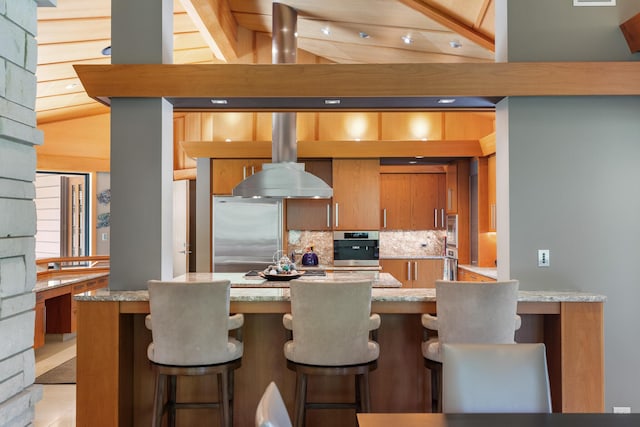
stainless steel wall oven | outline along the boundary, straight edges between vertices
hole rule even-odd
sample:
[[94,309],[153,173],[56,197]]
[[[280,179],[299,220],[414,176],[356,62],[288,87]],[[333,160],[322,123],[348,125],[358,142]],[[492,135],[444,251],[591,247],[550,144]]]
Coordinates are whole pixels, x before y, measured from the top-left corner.
[[336,231],[333,236],[334,250],[334,265],[339,266],[379,266],[379,231]]

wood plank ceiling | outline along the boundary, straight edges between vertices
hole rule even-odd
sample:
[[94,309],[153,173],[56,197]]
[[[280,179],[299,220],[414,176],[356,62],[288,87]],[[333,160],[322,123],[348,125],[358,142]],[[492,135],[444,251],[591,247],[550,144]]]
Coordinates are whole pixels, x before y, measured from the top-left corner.
[[[298,9],[298,47],[329,62],[344,63],[413,63],[494,62],[494,0],[287,0],[282,2]],[[73,69],[72,64],[110,64],[110,57],[102,54],[102,50],[110,45],[111,0],[59,0],[56,8],[38,8],[38,48],[36,112],[38,124],[105,113],[108,109],[87,96]],[[174,63],[183,64],[230,63],[247,62],[246,55],[239,55],[238,32],[270,35],[272,0],[174,0]],[[411,41],[407,43],[403,38],[409,37]],[[266,62],[257,57],[256,62]]]

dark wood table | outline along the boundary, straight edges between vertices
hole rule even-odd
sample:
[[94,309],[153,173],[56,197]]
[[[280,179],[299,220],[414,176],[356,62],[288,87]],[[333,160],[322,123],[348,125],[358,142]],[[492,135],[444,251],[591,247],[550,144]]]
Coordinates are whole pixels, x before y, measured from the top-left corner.
[[640,426],[640,413],[630,414],[595,413],[562,413],[540,414],[442,414],[420,413],[359,413],[357,417],[359,427],[493,427],[623,427]]

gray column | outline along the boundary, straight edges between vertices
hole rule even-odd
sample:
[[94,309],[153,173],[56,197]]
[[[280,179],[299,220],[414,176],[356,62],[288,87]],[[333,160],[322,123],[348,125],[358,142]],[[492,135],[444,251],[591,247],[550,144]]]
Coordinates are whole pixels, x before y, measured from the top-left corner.
[[196,241],[196,272],[208,272],[212,271],[211,245],[212,240],[211,227],[211,164],[211,159],[207,158],[197,158],[196,197],[196,229],[198,233]]
[[[121,98],[111,100],[111,240],[110,244],[111,270],[110,288],[114,290],[130,290],[145,289],[147,279],[172,279],[172,249],[173,110],[171,105],[163,98]],[[173,0],[112,0],[112,63],[171,63],[173,47]]]

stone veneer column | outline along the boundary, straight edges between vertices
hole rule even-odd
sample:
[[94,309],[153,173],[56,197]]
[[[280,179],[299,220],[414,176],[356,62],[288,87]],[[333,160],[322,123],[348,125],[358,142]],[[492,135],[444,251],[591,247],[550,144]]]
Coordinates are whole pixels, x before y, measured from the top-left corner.
[[35,377],[35,362],[33,349],[35,296],[33,290],[36,281],[35,262],[35,236],[36,231],[35,186],[36,155],[34,145],[43,144],[43,134],[36,129],[36,116],[35,112],[37,45],[35,38],[37,26],[36,0],[0,0],[0,426],[23,426],[32,424],[36,402],[42,398],[42,387],[33,384]]
[[[111,111],[111,193],[110,290],[131,290],[146,289],[147,279],[172,279],[172,244],[173,214],[172,209],[173,173],[173,109],[171,104],[163,98],[112,98]],[[112,64],[171,63],[173,52],[173,0],[112,0]]]

